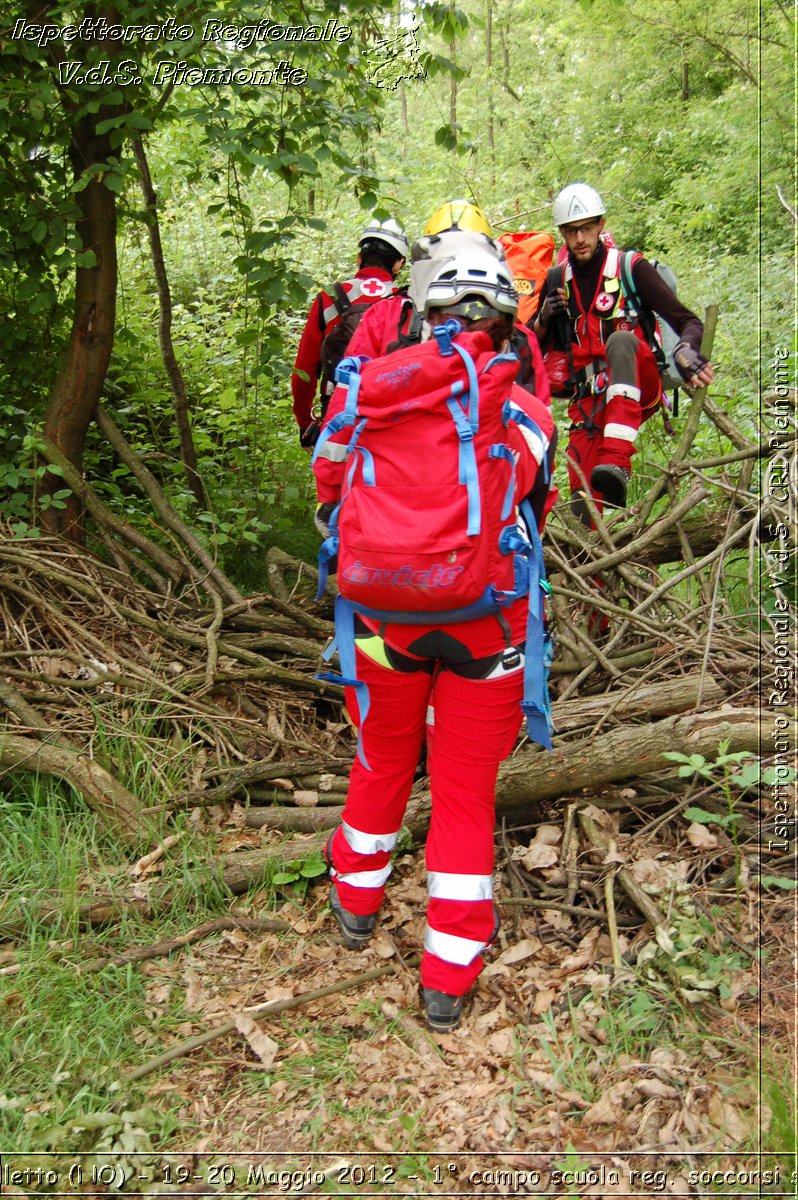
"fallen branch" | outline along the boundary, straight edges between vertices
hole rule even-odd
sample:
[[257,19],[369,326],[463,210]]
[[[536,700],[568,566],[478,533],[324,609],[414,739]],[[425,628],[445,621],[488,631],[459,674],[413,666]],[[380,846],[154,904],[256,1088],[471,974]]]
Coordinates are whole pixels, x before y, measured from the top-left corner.
[[183,934],[159,942],[150,946],[140,947],[120,955],[90,960],[79,967],[79,973],[84,974],[96,973],[110,966],[119,967],[132,963],[147,961],[168,956],[173,951],[195,943],[211,935],[232,930],[240,930],[253,933],[262,932],[287,932],[291,927],[288,923],[279,919],[265,918],[224,917],[209,921]]
[[[747,751],[756,754],[772,751],[775,738],[774,718],[763,717],[759,710],[724,708],[713,712],[667,718],[647,725],[625,726],[556,749],[550,753],[539,751],[518,754],[499,768],[496,793],[496,814],[520,816],[544,801],[574,795],[586,787],[595,792],[610,784],[638,776],[661,772],[665,769],[664,751],[713,755],[721,742],[728,741],[730,752]],[[404,820],[416,840],[425,836],[429,821],[429,793],[422,792],[412,798]]]
[[98,763],[84,754],[65,745],[13,734],[5,732],[0,733],[0,768],[22,770],[61,779],[70,784],[102,819],[106,827],[129,844],[134,844],[148,836],[148,827],[136,798]]
[[164,524],[178,537],[204,569],[205,577],[212,582],[221,595],[229,602],[235,604],[242,602],[243,598],[206,550],[196,535],[177,515],[168,502],[161,488],[140,457],[127,442],[121,432],[102,407],[98,404],[95,416],[98,425],[119,457],[129,468],[147,495]]
[[[627,868],[619,867],[615,876],[626,894],[635,906],[655,929],[667,927],[665,917],[651,898],[635,880]],[[610,849],[610,838],[584,810],[579,810],[577,815],[581,827],[591,845],[604,854]],[[605,892],[605,900],[609,901],[609,895]]]
[[[253,1018],[269,1017],[360,986],[399,972],[402,967],[395,965],[389,965],[348,978],[335,984],[285,999],[266,1003],[246,1010],[248,1015]],[[123,1084],[136,1082],[178,1058],[185,1057],[194,1050],[212,1041],[237,1031],[235,1021],[227,1021],[200,1034],[176,1044],[162,1054],[130,1072],[122,1080]],[[408,965],[416,965],[419,960],[415,957],[408,961]]]

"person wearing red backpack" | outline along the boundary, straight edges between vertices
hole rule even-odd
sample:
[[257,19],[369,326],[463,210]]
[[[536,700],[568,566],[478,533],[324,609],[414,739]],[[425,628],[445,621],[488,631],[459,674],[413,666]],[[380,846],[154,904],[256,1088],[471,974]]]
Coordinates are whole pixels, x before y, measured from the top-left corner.
[[[419,342],[423,332],[423,306],[428,283],[441,261],[469,250],[490,253],[502,262],[505,258],[505,249],[493,236],[491,227],[481,209],[469,201],[459,199],[445,202],[427,219],[420,239],[413,245],[410,272],[410,284],[406,295],[397,294],[379,302],[365,314],[350,342],[348,353],[373,357]],[[513,350],[519,358],[518,383],[549,406],[551,398],[550,386],[537,340],[523,323],[516,320],[511,337]]]
[[533,328],[539,338],[553,395],[568,398],[571,423],[566,454],[573,509],[585,524],[590,525],[589,512],[579,496],[588,486],[600,509],[604,502],[624,508],[639,427],[662,403],[661,371],[636,309],[637,297],[648,312],[658,314],[680,337],[674,352],[674,362],[688,389],[706,386],[713,380],[713,365],[701,354],[702,323],[675,295],[652,265],[639,253],[632,258],[631,281],[637,296],[632,298],[622,270],[624,255],[603,240],[606,208],[600,194],[583,182],[566,186],[554,200],[553,217],[568,250],[565,263],[551,269],[543,286]]
[[[360,236],[356,272],[353,277],[335,285],[332,295],[325,291],[318,293],[311,306],[299,345],[291,379],[294,415],[300,432],[300,444],[308,449],[314,445],[320,428],[319,416],[314,413],[317,389],[321,390],[321,409],[325,409],[334,385],[329,364],[325,363],[324,349],[334,330],[348,320],[346,314],[351,306],[366,312],[366,307],[381,299],[395,294],[397,290],[396,277],[404,265],[408,254],[408,242],[403,228],[393,219],[382,221],[372,219]],[[345,347],[338,347],[336,353],[339,360]]]
[[[508,351],[517,302],[509,273],[493,255],[475,250],[440,264],[430,281],[423,309],[429,340],[368,362],[345,360],[313,461],[319,497],[335,530],[340,527],[336,634],[346,688],[347,705],[359,732],[359,749],[352,767],[342,820],[325,847],[332,878],[330,904],[346,947],[362,948],[374,932],[431,708],[435,715],[428,762],[432,808],[427,846],[428,907],[420,980],[427,1023],[436,1032],[451,1030],[460,1022],[465,996],[483,968],[483,953],[498,933],[498,917],[493,901],[495,786],[499,765],[515,746],[523,700],[533,738],[550,747],[545,708],[525,691],[525,677],[543,676],[541,577],[536,566],[525,595],[511,546],[540,546],[527,500],[544,465],[554,426],[549,409],[513,382],[518,362]],[[343,626],[347,623],[354,643],[350,663]],[[330,509],[342,495],[339,520]]]
[[[368,309],[350,341],[347,353],[371,358],[417,344],[429,335],[429,326],[425,328],[424,305],[429,283],[443,262],[459,254],[472,252],[488,254],[504,264],[505,254],[503,246],[493,238],[491,228],[482,210],[468,201],[460,199],[447,202],[434,211],[425,223],[421,237],[413,245],[408,289],[380,301]],[[516,317],[510,337],[512,349],[519,361],[516,382],[545,406],[550,408],[551,396],[549,383],[537,337]],[[539,492],[533,504],[546,503],[546,514],[552,509],[558,494],[548,477],[553,473],[557,439],[555,428],[548,446],[548,472],[541,474],[538,482]]]

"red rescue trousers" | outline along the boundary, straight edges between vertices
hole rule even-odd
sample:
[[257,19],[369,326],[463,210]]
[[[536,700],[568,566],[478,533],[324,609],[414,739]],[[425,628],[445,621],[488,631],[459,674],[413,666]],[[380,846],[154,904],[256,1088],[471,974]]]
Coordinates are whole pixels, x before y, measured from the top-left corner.
[[[512,751],[520,725],[524,663],[488,678],[468,678],[456,673],[458,666],[435,659],[418,660],[418,670],[398,670],[374,660],[356,648],[358,676],[369,688],[370,707],[361,731],[363,752],[370,771],[355,757],[342,819],[330,845],[332,874],[343,908],[360,915],[376,912],[382,903],[393,849],[398,838],[424,738],[429,705],[433,709],[434,735],[429,738],[428,765],[432,803],[431,821],[426,847],[429,896],[421,984],[454,995],[464,994],[483,968],[481,953],[498,932],[493,897],[495,786],[499,763]],[[347,689],[347,706],[356,724],[359,719],[353,689]]]
[[[641,424],[650,417],[659,405],[662,390],[658,367],[651,348],[630,331],[615,331],[606,343],[607,367],[592,379],[594,391],[582,398],[570,401],[568,414],[572,422],[566,453],[571,493],[588,490],[592,470],[599,464],[613,464],[631,472],[631,459],[636,450],[635,444]],[[602,495],[592,492],[600,511]]]

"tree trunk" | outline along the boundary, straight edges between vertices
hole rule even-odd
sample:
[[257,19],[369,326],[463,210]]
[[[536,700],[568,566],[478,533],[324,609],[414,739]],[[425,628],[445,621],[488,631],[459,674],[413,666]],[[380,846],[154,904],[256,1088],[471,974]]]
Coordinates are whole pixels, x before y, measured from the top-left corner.
[[[450,119],[451,135],[455,142],[459,141],[457,130],[457,106],[458,88],[456,75],[452,75],[450,81]],[[449,51],[451,62],[456,65],[457,63],[457,40],[456,36],[452,36],[449,46]]]
[[490,156],[492,181],[495,185],[495,141],[493,107],[493,79],[492,56],[493,22],[493,0],[486,0],[486,21],[485,40],[488,100],[487,131],[488,145]]
[[773,744],[775,727],[772,719],[766,719],[755,709],[733,709],[729,708],[686,716],[670,717],[650,724],[619,728],[549,753],[525,754],[510,760],[500,770],[497,788],[497,810],[506,813],[526,809],[530,803],[577,793],[584,788],[598,789],[615,782],[666,770],[668,763],[662,758],[663,751],[676,751],[687,754],[697,753],[709,757],[715,754],[721,742],[728,741],[730,752],[749,751],[753,754],[768,753]]
[[[116,200],[114,192],[105,185],[102,174],[95,174],[84,189],[75,194],[80,213],[76,226],[83,253],[93,252],[94,265],[77,267],[73,323],[68,347],[50,396],[44,423],[44,433],[78,471],[82,470],[85,436],[101,394],[113,346],[117,281],[116,228]],[[112,152],[108,136],[95,133],[97,124],[109,117],[109,111],[102,109],[97,113],[83,117],[75,125],[69,152],[75,180],[88,168],[106,162]],[[83,541],[83,505],[76,495],[71,495],[63,509],[49,507],[42,510],[39,522],[47,532],[62,535],[75,542]],[[51,494],[63,486],[59,478],[47,474],[42,483],[42,494]]]
[[147,158],[141,137],[135,137],[132,144],[138,165],[147,216],[149,240],[159,300],[160,313],[158,331],[161,353],[173,396],[175,415],[187,483],[199,508],[208,508],[208,498],[199,473],[189,414],[189,400],[183,375],[175,353],[172,337],[172,300],[161,240],[156,193],[153,186]]

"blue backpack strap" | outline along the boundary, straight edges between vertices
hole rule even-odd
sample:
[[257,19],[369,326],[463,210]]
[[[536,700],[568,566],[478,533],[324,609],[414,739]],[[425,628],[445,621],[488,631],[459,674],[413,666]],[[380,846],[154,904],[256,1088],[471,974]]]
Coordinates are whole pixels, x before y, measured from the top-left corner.
[[468,380],[468,393],[465,404],[458,398],[464,390],[462,381],[453,382],[447,404],[460,442],[459,455],[459,482],[467,487],[468,498],[468,536],[477,536],[481,528],[481,506],[478,471],[473,439],[479,427],[479,414],[478,410],[479,390],[475,364],[469,353],[452,340],[462,329],[461,323],[453,318],[432,330],[442,357],[448,357],[457,352],[465,367]]
[[521,706],[526,718],[528,733],[531,739],[548,750],[552,749],[551,739],[550,702],[548,690],[548,667],[551,660],[551,647],[547,645],[547,637],[544,624],[543,593],[550,590],[546,577],[542,546],[534,515],[529,501],[525,499],[520,507],[531,538],[531,552],[528,557],[529,569],[529,600],[524,675],[524,697]]
[[454,352],[453,339],[463,328],[462,324],[453,317],[440,325],[433,328],[433,335],[437,343],[440,354],[444,357],[450,357]]
[[519,357],[512,349],[511,351],[498,353],[492,357],[484,367],[481,373],[484,374],[493,368],[496,364],[500,364],[506,362],[519,362]]
[[[479,390],[475,364],[468,352],[453,340],[463,327],[454,317],[432,330],[442,357],[448,357],[456,352],[462,360],[465,367],[468,380],[468,389],[467,409],[469,423],[474,433],[478,432],[479,425],[478,406]],[[462,384],[456,384],[452,389],[453,396],[462,391]]]
[[479,386],[474,361],[465,349],[453,342],[453,348],[460,356],[466,369],[469,389],[468,394],[468,418],[471,429],[475,434],[479,428],[479,413],[478,409],[479,393]]
[[494,444],[489,447],[488,454],[491,459],[503,459],[509,462],[511,467],[509,483],[505,495],[500,516],[501,521],[507,520],[511,513],[515,494],[515,486],[517,455],[504,444]]
[[481,527],[481,506],[478,471],[473,441],[474,433],[457,397],[451,395],[447,403],[460,442],[459,453],[459,483],[466,485],[468,497],[468,519],[467,536],[475,536],[479,534]]
[[333,561],[337,558],[339,547],[338,524],[338,518],[340,511],[340,503],[333,509],[328,522],[329,536],[322,542],[317,555],[317,559],[319,574],[319,581],[315,600],[320,601],[326,591],[327,583]]
[[354,426],[358,415],[357,402],[361,381],[361,367],[370,360],[365,356],[351,356],[342,360],[335,369],[335,382],[347,386],[347,394],[344,410],[326,423],[316,442],[311,460],[311,466],[315,463],[323,447],[332,435],[346,427]]
[[370,697],[367,685],[357,677],[354,629],[355,608],[344,597],[337,595],[335,602],[335,639],[325,650],[323,656],[327,662],[337,650],[341,672],[339,676],[331,672],[318,673],[315,677],[320,680],[332,682],[355,690],[358,705],[359,719],[357,741],[357,754],[366,770],[372,770],[365,756],[362,743],[362,731],[370,706]]

